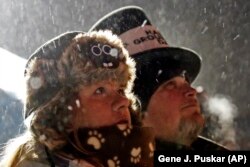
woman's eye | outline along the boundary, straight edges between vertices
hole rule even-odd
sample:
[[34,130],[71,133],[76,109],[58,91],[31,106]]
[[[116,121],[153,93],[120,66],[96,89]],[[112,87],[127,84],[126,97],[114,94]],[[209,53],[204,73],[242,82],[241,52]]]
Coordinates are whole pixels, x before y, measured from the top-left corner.
[[118,92],[119,94],[125,96],[125,90],[123,89],[119,89]]
[[99,87],[99,88],[95,90],[95,94],[101,94],[105,93],[105,88],[103,87]]

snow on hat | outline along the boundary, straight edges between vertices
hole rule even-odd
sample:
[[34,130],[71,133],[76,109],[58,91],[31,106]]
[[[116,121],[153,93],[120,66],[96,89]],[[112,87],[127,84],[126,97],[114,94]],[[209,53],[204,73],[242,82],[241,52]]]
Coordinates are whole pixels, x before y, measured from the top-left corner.
[[72,120],[72,108],[67,107],[72,103],[76,103],[75,99],[83,85],[89,85],[103,80],[112,79],[117,81],[128,88],[127,91],[131,89],[135,76],[135,64],[129,56],[120,39],[109,31],[98,31],[89,33],[71,32],[63,34],[51,40],[42,46],[30,57],[26,66],[25,73],[27,92],[25,107],[25,118],[32,117],[30,125],[33,131],[38,136],[43,140],[47,139],[46,144],[49,148],[53,147],[64,142],[62,135],[70,125]]
[[108,14],[95,23],[90,30],[90,31],[103,29],[102,30],[107,29],[118,35],[122,40],[131,57],[136,61],[136,76],[134,91],[141,101],[143,111],[145,110],[150,99],[155,90],[164,82],[175,76],[184,74],[190,83],[194,81],[200,71],[201,65],[201,59],[199,55],[190,49],[178,47],[170,47],[156,27],[152,25],[142,8],[135,6],[126,6],[118,9]]

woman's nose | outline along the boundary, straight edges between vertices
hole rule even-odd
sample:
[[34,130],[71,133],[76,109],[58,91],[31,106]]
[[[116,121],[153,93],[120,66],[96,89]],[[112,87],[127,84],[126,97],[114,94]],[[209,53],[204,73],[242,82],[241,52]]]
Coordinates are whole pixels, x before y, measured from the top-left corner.
[[125,96],[117,93],[113,102],[113,111],[123,111],[128,109],[130,103],[129,99]]

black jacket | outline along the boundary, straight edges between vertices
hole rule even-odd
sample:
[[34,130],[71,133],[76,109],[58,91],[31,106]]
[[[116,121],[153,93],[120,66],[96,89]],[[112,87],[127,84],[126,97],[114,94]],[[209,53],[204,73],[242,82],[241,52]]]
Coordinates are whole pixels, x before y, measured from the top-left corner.
[[192,143],[191,147],[180,144],[174,143],[173,143],[157,139],[156,140],[156,151],[171,150],[181,150],[186,151],[190,150],[199,151],[210,151],[214,150],[223,151],[230,151],[230,150],[223,146],[207,138],[200,136]]

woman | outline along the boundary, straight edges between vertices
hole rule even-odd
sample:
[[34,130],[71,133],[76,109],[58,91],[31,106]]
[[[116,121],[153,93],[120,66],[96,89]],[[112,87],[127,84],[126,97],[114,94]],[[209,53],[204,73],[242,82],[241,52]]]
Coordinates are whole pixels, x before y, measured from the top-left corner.
[[114,166],[152,166],[152,158],[154,147],[153,136],[150,128],[142,127],[139,126],[134,97],[130,91],[135,77],[135,66],[133,61],[129,58],[127,53],[118,37],[107,31],[100,31],[88,33],[72,32],[60,35],[45,44],[41,47],[29,58],[25,71],[26,86],[25,117],[25,123],[27,127],[27,131],[21,136],[8,143],[5,152],[1,165],[6,167],[21,166]]

